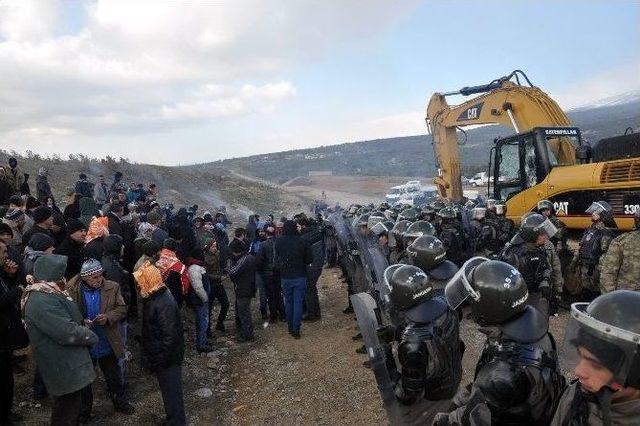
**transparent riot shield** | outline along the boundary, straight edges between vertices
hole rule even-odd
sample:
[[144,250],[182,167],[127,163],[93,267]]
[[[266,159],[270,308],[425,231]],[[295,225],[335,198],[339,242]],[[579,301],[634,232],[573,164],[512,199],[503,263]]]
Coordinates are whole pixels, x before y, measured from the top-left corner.
[[380,340],[378,336],[378,329],[379,325],[375,313],[376,303],[370,294],[364,293],[359,293],[351,296],[351,301],[356,315],[359,328],[363,338],[369,360],[371,364],[371,370],[373,371],[381,398],[391,424],[404,424],[399,402],[397,400],[395,394],[395,387],[386,364],[386,358],[385,347]]

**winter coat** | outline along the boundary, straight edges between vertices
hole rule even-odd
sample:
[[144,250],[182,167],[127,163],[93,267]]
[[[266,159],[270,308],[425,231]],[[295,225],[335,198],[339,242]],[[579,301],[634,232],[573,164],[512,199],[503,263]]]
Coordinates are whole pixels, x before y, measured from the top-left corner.
[[12,190],[12,194],[20,194],[21,187],[24,182],[24,175],[22,171],[19,167],[12,169],[10,167],[6,169],[7,180]]
[[311,249],[313,259],[308,269],[316,272],[321,270],[324,264],[325,256],[323,231],[321,227],[313,227],[302,234],[301,238],[307,242]]
[[104,250],[103,256],[99,259],[103,268],[103,275],[106,279],[117,283],[120,287],[125,302],[129,303],[130,299],[130,274],[122,266],[120,262],[120,245],[115,243],[114,239],[109,236],[105,238],[103,246]]
[[207,274],[212,285],[216,285],[221,284],[222,280],[222,267],[221,260],[219,252],[213,253],[206,251],[204,254],[204,265]]
[[34,357],[48,392],[54,396],[61,396],[80,390],[93,382],[96,376],[90,355],[89,348],[98,342],[98,337],[88,328],[83,325],[83,318],[77,306],[70,297],[66,297],[62,294],[33,291],[30,295],[25,307],[24,317],[27,331],[34,353]]
[[178,366],[182,364],[184,357],[184,331],[179,308],[168,289],[163,287],[143,300],[142,341],[142,361],[146,368],[153,372],[158,372],[172,366]]
[[157,227],[152,233],[152,240],[161,246],[162,246],[164,242],[168,237],[169,239],[169,234],[163,229],[159,227]]
[[94,183],[90,182],[86,179],[81,179],[76,182],[75,187],[75,192],[83,197],[87,197],[93,199],[94,193]]
[[22,323],[20,315],[20,299],[23,291],[17,286],[12,286],[6,283],[0,278],[0,352],[4,352],[11,351],[23,348],[28,345],[28,337]]
[[21,186],[20,189],[20,194],[23,195],[31,195],[31,191],[28,180],[30,175],[25,173],[24,176],[24,181]]
[[18,226],[17,222],[3,218],[2,222],[6,224],[10,227],[13,232],[13,239],[11,245],[15,247],[23,248],[23,232],[24,226],[21,230]]
[[246,253],[238,259],[229,259],[227,262],[227,272],[234,285],[234,290],[237,298],[250,298],[255,297],[256,291],[256,285],[255,278],[257,266],[257,260],[253,255]]
[[72,218],[75,219],[79,219],[80,217],[80,212],[78,203],[74,203],[67,205],[63,211],[63,216],[65,220],[68,220]]
[[38,201],[42,203],[42,204],[46,204],[47,198],[52,196],[52,192],[50,184],[49,184],[47,176],[38,175],[36,179],[36,193]]
[[203,304],[208,304],[208,296],[205,284],[208,284],[205,268],[197,264],[193,264],[188,267],[188,273],[191,286],[190,293],[193,293],[187,299],[191,306],[200,306]]
[[80,273],[81,267],[84,260],[83,250],[84,244],[76,242],[68,235],[55,250],[53,253],[67,256],[67,268],[65,274],[65,278],[68,280]]
[[94,199],[97,204],[99,205],[103,205],[108,202],[109,188],[107,184],[102,184],[98,183],[95,187],[95,195]]
[[284,235],[277,238],[275,242],[276,267],[280,270],[281,278],[285,279],[290,278],[298,278],[307,276],[307,266],[313,262],[313,256],[309,244],[299,236],[295,235]]
[[[100,303],[100,314],[105,314],[107,318],[107,322],[104,326],[109,343],[116,357],[123,358],[125,349],[118,328],[118,324],[127,316],[127,306],[123,298],[119,285],[115,282],[105,279],[100,290],[101,294]],[[77,305],[83,317],[86,317],[86,307],[84,298],[82,294],[82,281],[81,276],[77,275],[67,283],[66,288],[67,292]]]
[[275,265],[275,238],[269,238],[262,243],[258,252],[256,256],[258,260],[259,268],[259,273],[264,277],[273,277],[274,273]]

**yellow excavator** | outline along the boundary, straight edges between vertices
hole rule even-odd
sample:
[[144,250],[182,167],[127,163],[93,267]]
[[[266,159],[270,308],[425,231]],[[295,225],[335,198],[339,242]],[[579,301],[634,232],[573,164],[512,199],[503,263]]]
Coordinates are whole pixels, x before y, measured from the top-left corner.
[[[633,214],[640,206],[640,159],[637,155],[624,153],[614,160],[600,161],[592,156],[591,147],[584,143],[579,129],[572,126],[570,120],[554,100],[533,84],[521,70],[516,71],[482,86],[465,87],[455,92],[433,94],[427,108],[427,125],[432,136],[435,155],[439,169],[434,181],[441,197],[454,201],[462,201],[461,165],[457,131],[467,126],[498,124],[513,128],[517,134],[495,140],[490,152],[488,194],[491,198],[506,200],[508,217],[519,223],[522,215],[535,209],[539,200],[547,199],[553,202],[558,215],[569,228],[583,229],[591,225],[590,216],[584,212],[593,201],[604,200],[611,204],[618,228],[622,230],[633,229]],[[459,105],[449,106],[445,97],[456,95],[470,96],[481,94]]]

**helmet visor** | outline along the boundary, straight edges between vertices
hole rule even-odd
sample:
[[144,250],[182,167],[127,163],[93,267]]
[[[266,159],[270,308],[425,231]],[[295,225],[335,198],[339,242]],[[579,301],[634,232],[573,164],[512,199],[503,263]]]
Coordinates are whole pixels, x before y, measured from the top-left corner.
[[402,264],[395,264],[387,267],[384,272],[384,283],[388,288],[390,292],[391,289],[391,278],[394,272],[399,268],[406,265]]
[[505,214],[505,207],[507,207],[503,204],[496,204],[495,207],[496,214],[501,215]]
[[461,305],[470,297],[477,302],[480,298],[480,295],[472,287],[468,279],[468,273],[477,265],[490,259],[482,257],[473,257],[464,263],[458,272],[450,279],[445,288],[445,295],[447,302],[451,309],[456,309]]
[[372,226],[370,226],[370,228],[374,234],[378,236],[383,233],[388,232],[388,230],[386,226],[385,226],[383,222],[379,222]]
[[558,231],[557,227],[548,219],[547,219],[539,225],[535,227],[535,231],[546,234],[549,238],[552,238]]
[[473,217],[479,219],[481,219],[485,217],[486,213],[486,208],[482,207],[474,207],[473,210]]
[[596,213],[597,214],[601,214],[604,212],[611,212],[612,210],[611,206],[607,202],[603,201],[596,201],[598,202],[593,202],[585,212],[585,213],[590,214]]
[[[621,329],[602,322],[590,316],[587,311],[588,303],[574,303],[571,308],[571,315],[567,323],[563,346],[560,352],[560,357],[563,369],[574,376],[576,369],[580,366],[581,376],[588,376],[590,371],[603,367],[609,370],[610,374],[608,385],[615,383],[626,386],[640,353],[640,334]],[[591,391],[596,392],[600,389],[589,389]],[[602,372],[597,375],[601,377]]]

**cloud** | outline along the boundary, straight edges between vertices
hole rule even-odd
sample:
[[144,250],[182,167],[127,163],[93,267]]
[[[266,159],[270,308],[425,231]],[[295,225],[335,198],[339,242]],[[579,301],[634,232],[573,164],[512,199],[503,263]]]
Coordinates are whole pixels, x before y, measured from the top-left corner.
[[602,73],[583,80],[563,90],[558,92],[555,98],[564,109],[571,109],[593,104],[597,103],[598,101],[627,93],[640,90],[640,61],[638,61],[614,68]]
[[[368,1],[365,8],[358,0],[343,1],[339,8],[327,2],[277,0],[272,2],[241,0],[233,2],[177,2],[101,0],[83,2],[82,23],[74,34],[56,35],[56,26],[65,16],[66,2],[17,0],[0,2],[0,69],[4,70],[0,84],[0,140],[15,143],[14,137],[26,140],[39,136],[71,147],[76,140],[78,152],[82,150],[81,141],[110,134],[116,140],[140,136],[137,143],[152,146],[154,133],[197,127],[204,123],[233,117],[270,114],[297,96],[299,90],[289,73],[291,67],[319,59],[336,44],[376,35],[402,17],[412,4],[392,5],[382,0]],[[133,149],[122,143],[123,155],[128,155]]]

